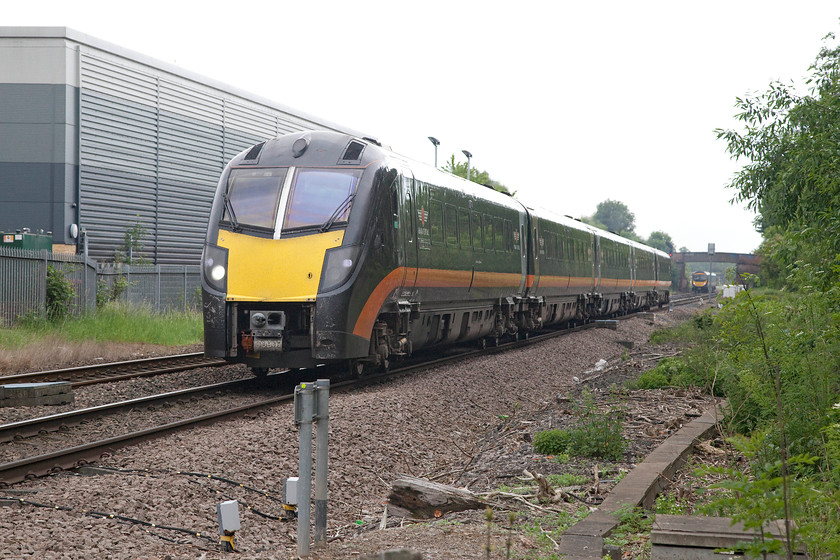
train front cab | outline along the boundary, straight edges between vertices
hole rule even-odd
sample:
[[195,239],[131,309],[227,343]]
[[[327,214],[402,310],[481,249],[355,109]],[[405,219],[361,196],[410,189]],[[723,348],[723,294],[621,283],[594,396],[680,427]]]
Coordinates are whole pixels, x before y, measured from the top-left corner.
[[[361,270],[382,274],[396,257],[383,247],[395,245],[390,206],[372,205],[372,194],[393,185],[397,172],[382,169],[378,147],[341,134],[308,133],[277,138],[236,157],[222,175],[211,212],[203,258],[202,279],[206,354],[244,363],[261,375],[271,368],[298,368],[368,355],[370,338],[352,333],[358,314],[378,278],[358,278]],[[381,252],[382,267],[365,268],[362,264],[374,244]],[[383,214],[371,220],[371,212]]]
[[709,289],[709,275],[704,271],[697,271],[692,273],[692,291],[695,293],[708,293]]

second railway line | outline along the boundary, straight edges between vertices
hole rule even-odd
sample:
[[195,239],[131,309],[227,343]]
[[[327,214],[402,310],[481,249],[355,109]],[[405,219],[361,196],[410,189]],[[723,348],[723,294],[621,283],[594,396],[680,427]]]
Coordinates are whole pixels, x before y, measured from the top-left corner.
[[[80,411],[72,411],[41,418],[29,419],[0,425],[0,446],[3,465],[0,469],[0,480],[12,484],[29,476],[44,475],[57,468],[64,469],[96,460],[101,454],[114,449],[198,424],[211,422],[236,414],[242,414],[291,399],[290,391],[297,379],[308,379],[331,374],[319,369],[297,373],[280,373],[263,380],[241,379],[128,400],[124,402],[105,404]],[[403,375],[414,369],[426,368],[480,353],[480,351],[462,349],[434,362],[418,362],[382,375],[365,376],[361,382],[374,382],[385,377]],[[536,343],[551,337],[594,326],[590,323],[577,329],[553,332],[531,337],[527,340],[510,341],[502,347],[486,350],[491,352]],[[49,438],[50,444],[43,444],[37,434],[61,431]],[[71,427],[85,424],[83,429]],[[334,386],[340,387],[351,380]]]

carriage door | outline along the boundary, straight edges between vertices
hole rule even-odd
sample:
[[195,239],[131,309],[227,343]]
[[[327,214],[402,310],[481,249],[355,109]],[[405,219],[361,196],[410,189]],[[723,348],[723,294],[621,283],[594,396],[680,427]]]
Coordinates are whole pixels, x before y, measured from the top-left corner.
[[544,241],[538,227],[538,218],[532,214],[531,218],[532,234],[532,245],[528,249],[534,253],[530,260],[533,264],[533,270],[529,271],[531,278],[529,295],[533,295],[533,292],[537,290],[540,277],[540,253],[544,246]]
[[416,201],[416,189],[412,171],[408,169],[403,169],[401,177],[401,187],[400,191],[401,203],[402,240],[405,253],[404,265],[406,272],[404,279],[401,299],[407,298],[414,299],[414,291],[417,278],[418,268],[417,216]]
[[593,239],[590,242],[590,252],[594,243],[594,254],[589,255],[590,260],[593,264],[594,290],[596,293],[600,291],[601,287],[602,261],[602,257],[600,241],[600,236],[596,235],[592,235]]

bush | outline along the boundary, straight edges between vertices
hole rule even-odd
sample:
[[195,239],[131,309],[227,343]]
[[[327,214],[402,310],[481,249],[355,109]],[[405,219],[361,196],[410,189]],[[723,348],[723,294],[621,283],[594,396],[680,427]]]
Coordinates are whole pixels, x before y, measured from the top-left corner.
[[582,404],[576,413],[580,416],[579,426],[563,430],[550,430],[539,432],[534,437],[534,449],[540,453],[556,455],[567,453],[575,456],[601,458],[614,461],[621,459],[627,447],[627,443],[622,434],[623,424],[621,410],[615,407],[606,412],[601,412],[596,408],[591,393],[586,392],[582,393]]
[[117,276],[112,282],[110,286],[104,279],[99,279],[97,286],[97,308],[101,309],[111,302],[116,302],[121,300],[122,296],[126,291],[129,285],[127,279],[123,276]]
[[64,272],[49,265],[47,273],[46,290],[46,308],[48,320],[57,321],[61,321],[65,319],[71,309],[72,301],[76,294],[71,281],[67,279]]
[[537,452],[547,455],[563,454],[568,448],[571,441],[571,434],[566,430],[561,430],[553,429],[539,432],[535,435],[534,442],[534,447]]
[[570,431],[571,442],[569,446],[570,453],[580,456],[598,458],[603,458],[608,460],[617,461],[621,459],[627,447],[627,443],[622,434],[623,423],[617,409],[611,409],[608,413],[593,415],[578,428]]
[[653,369],[643,373],[636,382],[629,382],[628,387],[632,389],[640,389],[647,390],[660,388],[669,386],[670,381],[667,375],[657,369]]

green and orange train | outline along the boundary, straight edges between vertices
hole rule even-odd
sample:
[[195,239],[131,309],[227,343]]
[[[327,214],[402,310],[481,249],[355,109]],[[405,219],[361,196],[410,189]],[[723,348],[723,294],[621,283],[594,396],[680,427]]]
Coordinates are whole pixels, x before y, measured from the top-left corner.
[[501,337],[523,336],[548,326],[612,316],[669,302],[670,260],[665,253],[547,210],[527,208],[515,198],[392,153],[374,140],[325,131],[312,131],[285,135],[257,145],[233,158],[222,174],[211,211],[203,257],[202,280],[206,354],[246,364],[259,376],[274,368],[298,368],[344,363],[357,375],[367,368],[387,369],[392,362],[422,348],[466,342],[497,343]]

